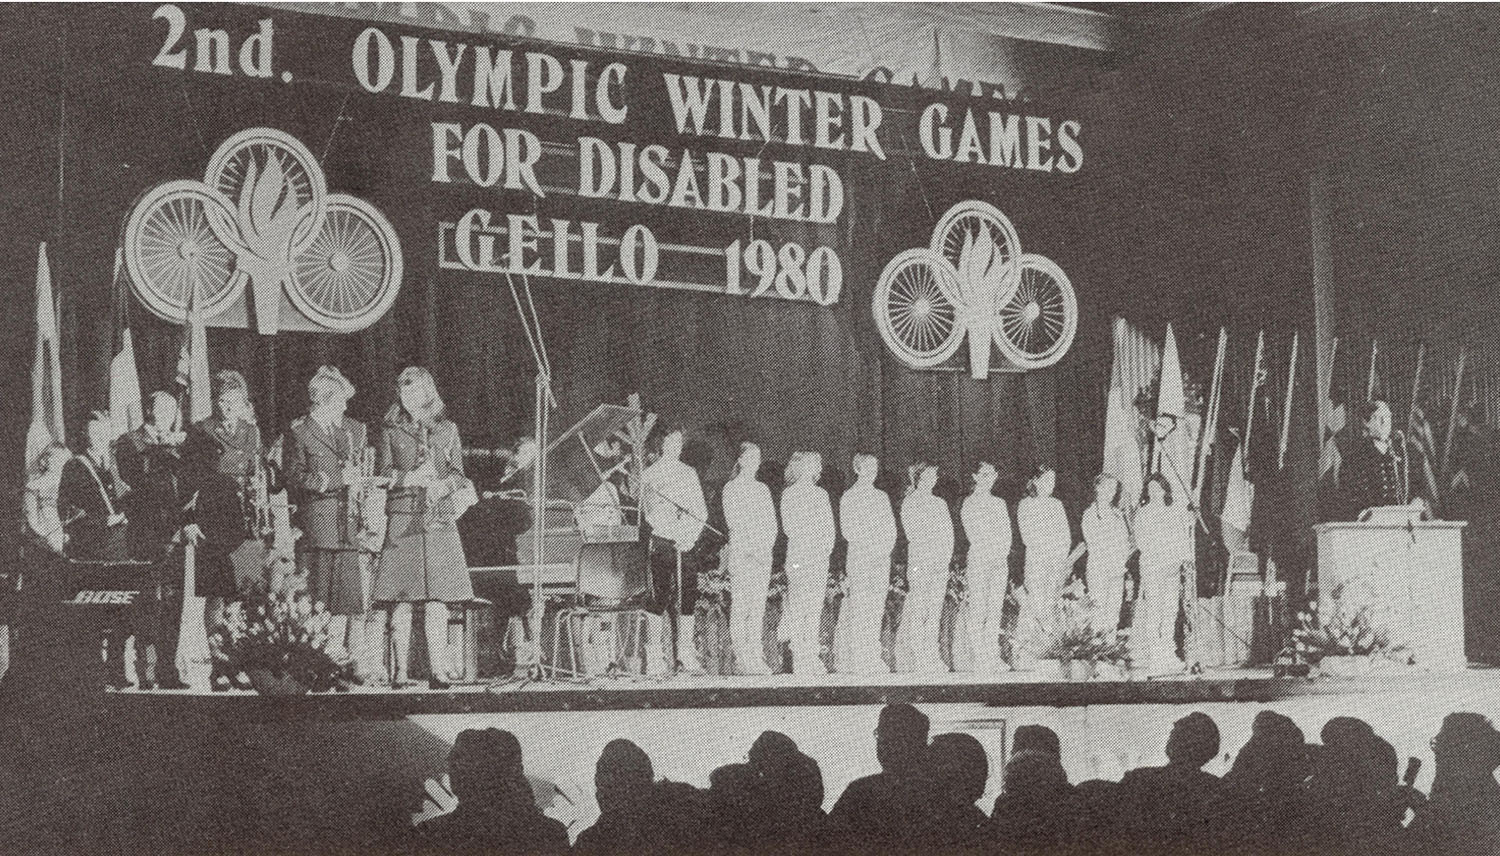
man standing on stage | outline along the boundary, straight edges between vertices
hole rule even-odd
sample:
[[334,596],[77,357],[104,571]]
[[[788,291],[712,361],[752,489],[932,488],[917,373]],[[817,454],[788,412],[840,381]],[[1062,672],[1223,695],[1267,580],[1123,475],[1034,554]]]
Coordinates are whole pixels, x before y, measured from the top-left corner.
[[[175,429],[179,412],[175,397],[160,390],[152,394],[146,423],[120,437],[115,446],[120,475],[133,487],[129,505],[131,524],[128,533],[132,557],[151,562],[148,584],[143,587],[137,629],[137,673],[143,688],[185,689],[175,666],[181,606],[182,554],[176,548],[181,544],[183,527],[190,522],[186,508],[191,498],[184,487],[182,447],[186,434]],[[149,662],[148,649],[154,649],[154,665]]]
[[[66,521],[66,554],[69,559],[94,562],[124,562],[130,559],[127,515],[122,508],[130,489],[119,475],[110,449],[113,426],[108,413],[96,412],[90,416],[87,426],[88,445],[82,454],[76,455],[64,465],[59,486],[58,504],[61,517]],[[132,686],[127,677],[124,649],[129,633],[127,620],[122,616],[107,629],[110,638],[107,647],[107,684],[114,689],[126,689]]]
[[360,563],[361,512],[357,505],[365,451],[368,445],[366,425],[345,415],[347,404],[356,389],[335,367],[321,366],[308,385],[311,412],[294,420],[287,436],[287,482],[297,509],[301,534],[299,556],[306,574],[311,599],[322,603],[333,617],[328,627],[331,645],[344,648],[362,667],[364,618],[367,607],[367,586]]
[[[673,428],[663,438],[660,458],[644,470],[642,500],[645,521],[650,531],[650,567],[654,608],[664,618],[676,611],[675,643],[677,665],[689,673],[702,672],[696,650],[694,616],[697,588],[697,563],[688,558],[706,523],[706,503],[697,471],[680,459],[684,438],[682,430]],[[652,636],[664,639],[661,620],[652,620],[656,631]]]

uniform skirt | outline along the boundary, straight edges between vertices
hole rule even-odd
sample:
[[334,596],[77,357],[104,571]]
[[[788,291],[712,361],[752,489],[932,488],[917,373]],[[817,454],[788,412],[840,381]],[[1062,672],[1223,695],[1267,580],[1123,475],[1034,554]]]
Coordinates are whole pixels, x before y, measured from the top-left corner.
[[367,608],[365,583],[358,550],[312,548],[303,552],[310,597],[316,602],[322,602],[327,611],[335,615],[362,615]]
[[408,510],[392,508],[389,513],[387,539],[374,574],[371,598],[376,603],[439,601],[453,603],[473,600],[474,594],[460,537],[454,522],[443,514],[427,520],[426,515]]

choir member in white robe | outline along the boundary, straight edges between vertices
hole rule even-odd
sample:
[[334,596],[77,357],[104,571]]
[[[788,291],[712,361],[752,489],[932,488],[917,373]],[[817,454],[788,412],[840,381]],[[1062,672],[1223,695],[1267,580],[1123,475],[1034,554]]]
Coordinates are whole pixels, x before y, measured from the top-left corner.
[[882,655],[882,627],[890,585],[891,553],[896,542],[897,530],[890,497],[874,484],[879,468],[879,461],[872,455],[860,454],[852,459],[856,482],[842,496],[839,511],[841,530],[848,544],[846,567],[847,591],[841,606],[835,639],[839,654],[836,663],[837,671],[864,674],[885,674],[890,670]]
[[975,673],[994,673],[1000,670],[999,639],[1008,580],[1008,559],[1012,544],[1012,522],[1006,502],[992,492],[997,476],[995,466],[982,461],[973,475],[974,488],[961,507],[961,519],[969,545],[966,561],[966,579],[968,606],[968,625]]
[[1017,505],[1017,524],[1025,549],[1023,582],[1029,596],[1022,599],[1022,609],[1015,632],[1018,639],[1033,639],[1038,650],[1048,643],[1057,621],[1062,591],[1069,577],[1072,537],[1063,504],[1053,494],[1056,477],[1052,469],[1041,467],[1028,483],[1027,494]]
[[901,509],[901,519],[908,543],[908,593],[905,601],[902,632],[909,641],[915,671],[922,673],[940,673],[949,671],[940,653],[940,625],[946,596],[955,541],[953,522],[947,503],[932,493],[938,479],[938,467],[924,463],[917,466],[914,487],[904,500]]
[[1090,597],[1094,603],[1093,628],[1111,633],[1119,627],[1126,586],[1126,567],[1133,548],[1128,518],[1120,503],[1122,490],[1120,482],[1112,475],[1102,474],[1095,478],[1095,500],[1081,515],[1081,527],[1087,551],[1086,580]]
[[826,674],[827,668],[820,655],[820,634],[822,614],[826,594],[830,555],[838,535],[829,496],[817,483],[822,471],[822,458],[817,452],[796,452],[792,457],[786,470],[786,486],[781,497],[781,515],[788,542],[785,564],[787,587],[778,637],[789,641],[795,674]]
[[1141,552],[1140,565],[1140,590],[1129,642],[1134,663],[1145,666],[1149,675],[1167,675],[1181,672],[1187,667],[1178,655],[1175,633],[1181,600],[1181,567],[1193,554],[1193,519],[1186,505],[1175,502],[1170,485],[1162,475],[1156,473],[1146,483],[1147,500],[1135,514],[1136,530]]
[[762,459],[759,446],[742,442],[735,473],[723,490],[723,505],[729,540],[720,555],[730,577],[731,596],[730,631],[738,674],[761,675],[770,674],[764,651],[764,620],[771,569],[773,548],[779,532],[776,509],[768,486],[757,478]]

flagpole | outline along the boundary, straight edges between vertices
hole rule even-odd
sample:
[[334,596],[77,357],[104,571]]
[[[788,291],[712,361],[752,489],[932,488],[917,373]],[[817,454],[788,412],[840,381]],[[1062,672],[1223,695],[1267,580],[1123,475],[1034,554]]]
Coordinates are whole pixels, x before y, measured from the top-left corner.
[[1217,436],[1217,429],[1222,401],[1222,382],[1226,356],[1228,336],[1225,328],[1221,327],[1218,344],[1207,418],[1204,422],[1199,442],[1197,461],[1195,467],[1193,489],[1199,505],[1203,505],[1203,490],[1207,482],[1206,475],[1206,465]]
[[1378,350],[1378,340],[1372,338],[1369,365],[1367,379],[1367,389],[1366,400],[1371,401],[1375,400],[1375,393],[1377,373],[1376,368],[1376,362]]
[[1441,460],[1440,467],[1440,480],[1446,484],[1451,458],[1452,444],[1455,438],[1456,423],[1459,411],[1459,403],[1466,363],[1467,349],[1461,348],[1455,372],[1455,382]]
[[1288,450],[1292,404],[1294,398],[1295,376],[1298,358],[1298,351],[1300,330],[1294,330],[1294,334],[1289,361],[1288,377],[1281,432],[1278,453],[1278,470],[1284,469],[1286,456]]

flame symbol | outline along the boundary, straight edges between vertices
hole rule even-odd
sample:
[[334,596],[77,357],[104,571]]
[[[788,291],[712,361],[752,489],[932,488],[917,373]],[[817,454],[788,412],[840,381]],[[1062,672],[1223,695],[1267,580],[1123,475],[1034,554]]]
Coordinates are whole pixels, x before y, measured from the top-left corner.
[[1006,268],[1001,247],[994,240],[988,228],[981,225],[966,231],[956,267],[962,302],[960,309],[967,332],[971,367],[976,377],[987,376],[997,299],[1002,290]]
[[262,333],[276,333],[281,288],[290,285],[293,274],[292,255],[295,232],[304,221],[314,215],[312,204],[299,204],[295,190],[287,179],[287,169],[276,151],[267,151],[263,163],[251,153],[237,203],[237,275],[247,278],[252,289],[258,328]]

